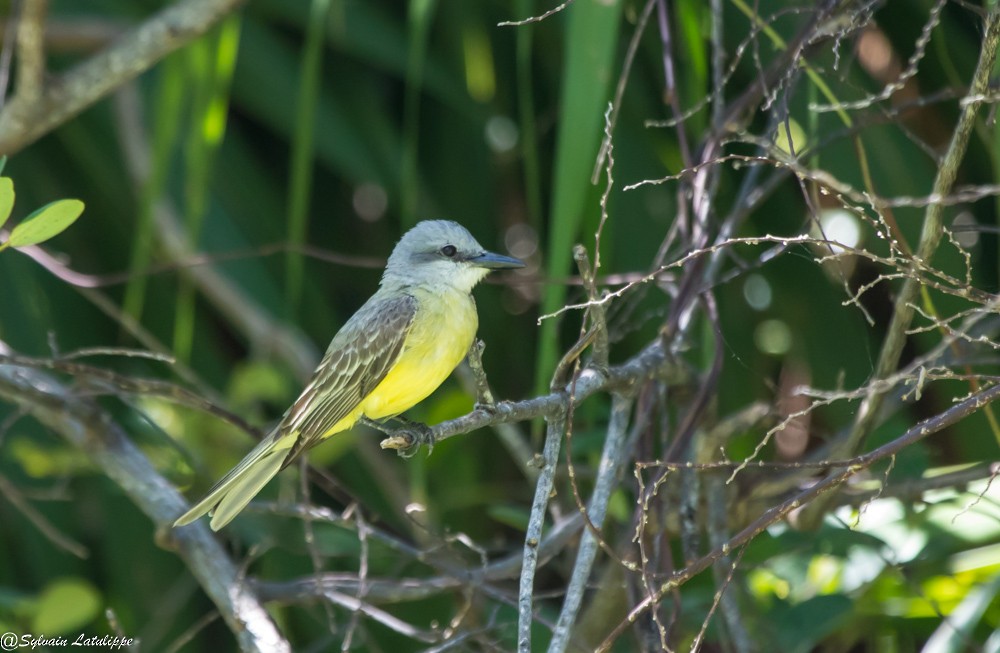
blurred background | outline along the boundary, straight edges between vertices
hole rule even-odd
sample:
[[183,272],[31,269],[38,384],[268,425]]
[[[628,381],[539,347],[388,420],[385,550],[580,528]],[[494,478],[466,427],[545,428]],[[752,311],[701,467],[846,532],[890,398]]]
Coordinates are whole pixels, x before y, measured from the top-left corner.
[[[537,320],[586,297],[571,251],[583,242],[592,262],[600,224],[599,286],[622,293],[608,304],[611,364],[623,363],[658,337],[690,261],[660,270],[697,246],[690,187],[708,143],[719,143],[712,157],[708,247],[731,237],[818,235],[874,254],[820,262],[828,247],[758,241],[720,246],[701,288],[713,294],[718,316],[699,305],[675,348],[689,379],[675,387],[665,382],[652,436],[637,436],[610,502],[605,536],[618,557],[633,560],[640,462],[659,459],[706,377],[715,383],[697,433],[761,403],[770,416],[729,433],[724,458],[742,461],[762,442],[765,460],[803,461],[845,432],[858,409],[858,394],[824,401],[792,392],[803,385],[835,392],[864,387],[874,372],[899,283],[884,236],[892,232],[916,247],[940,158],[949,142],[980,53],[984,9],[975,3],[908,0],[814,4],[807,2],[580,0],[543,20],[504,26],[559,6],[530,0],[249,0],[143,73],[34,141],[0,140],[17,194],[13,223],[55,198],[78,197],[87,207],[78,223],[39,249],[0,252],[0,341],[19,355],[49,359],[81,351],[86,370],[58,369],[65,386],[98,402],[167,479],[193,501],[246,453],[255,442],[248,430],[160,391],[124,390],[124,379],[155,381],[186,389],[263,431],[293,401],[335,331],[376,288],[382,264],[401,233],[423,218],[460,221],[486,248],[524,258],[526,270],[494,275],[476,291],[486,371],[497,398],[523,400],[546,392],[556,363],[581,332],[582,310]],[[713,614],[725,576],[701,573],[659,606],[662,630],[650,621],[616,640],[613,651],[689,649],[700,632],[709,651],[1000,651],[1000,511],[989,483],[998,440],[982,411],[870,470],[814,531],[775,525],[743,552],[726,617]],[[382,578],[438,578],[442,564],[476,566],[521,552],[535,480],[525,458],[489,428],[448,440],[407,460],[378,448],[379,434],[360,427],[311,451],[308,461],[332,480],[310,489],[308,501],[343,517],[306,526],[287,506],[304,498],[300,470],[285,471],[221,536],[231,556],[256,580],[282,582],[326,571]],[[155,525],[92,459],[0,397],[0,630],[52,635],[126,633],[146,651],[235,650],[234,637],[179,557],[158,544]],[[997,129],[990,104],[981,110],[956,182],[970,192],[944,209],[950,233],[934,260],[941,283],[991,296],[997,289]],[[451,650],[515,650],[515,575],[379,603],[404,622],[454,639]],[[296,651],[444,651],[377,620],[273,586],[267,608]],[[174,3],[147,0],[49,0],[44,42],[49,84]],[[908,398],[901,380],[868,441],[877,447],[978,388],[996,374],[994,349],[984,346],[924,365],[953,375]],[[605,558],[595,575],[573,650],[592,650],[643,596],[617,562]],[[577,406],[561,464],[572,460],[586,501],[606,434],[610,399],[600,394]],[[545,650],[578,540],[572,538],[540,569],[536,582],[535,650]],[[407,416],[431,424],[466,414],[474,403],[467,372],[460,372]],[[677,520],[707,499],[684,504],[673,495],[663,517],[658,579],[709,545],[680,543]],[[944,333],[922,312],[902,354],[903,366],[940,346]],[[956,323],[986,301],[931,290],[941,322]],[[805,481],[800,478],[731,511],[731,533]],[[1,0],[3,53],[10,53],[27,0]],[[558,475],[552,521],[578,511],[565,471]],[[516,425],[521,451],[541,452],[541,421]],[[8,102],[19,84],[7,55],[2,61]],[[793,427],[765,440],[768,428],[783,418]],[[754,485],[779,472],[755,472]]]

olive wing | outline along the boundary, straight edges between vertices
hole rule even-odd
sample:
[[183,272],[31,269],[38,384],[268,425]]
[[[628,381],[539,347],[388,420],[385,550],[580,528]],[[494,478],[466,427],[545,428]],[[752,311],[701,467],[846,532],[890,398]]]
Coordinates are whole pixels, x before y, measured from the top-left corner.
[[297,455],[331,434],[330,429],[356,409],[363,399],[383,380],[398,358],[416,313],[417,302],[414,297],[406,294],[388,298],[380,298],[377,294],[358,310],[335,336],[312,378],[277,428],[276,437],[281,438],[294,433],[298,436],[283,465],[290,463]]

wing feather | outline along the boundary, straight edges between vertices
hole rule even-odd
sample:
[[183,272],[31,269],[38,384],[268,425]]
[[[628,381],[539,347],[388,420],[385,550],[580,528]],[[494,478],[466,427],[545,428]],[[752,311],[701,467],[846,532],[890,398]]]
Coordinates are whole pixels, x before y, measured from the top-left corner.
[[283,464],[288,464],[299,454],[327,436],[333,427],[352,412],[361,402],[386,376],[398,357],[416,312],[417,300],[408,294],[382,299],[376,293],[344,326],[333,339],[313,377],[275,430],[282,435],[297,433],[297,438]]

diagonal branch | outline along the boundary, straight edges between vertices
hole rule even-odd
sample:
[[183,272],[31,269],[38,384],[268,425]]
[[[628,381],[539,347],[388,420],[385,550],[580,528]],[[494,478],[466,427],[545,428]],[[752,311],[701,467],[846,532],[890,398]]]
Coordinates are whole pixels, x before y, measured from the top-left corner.
[[[173,486],[156,471],[149,461],[128,438],[124,430],[94,403],[79,398],[52,377],[36,370],[8,364],[0,364],[0,399],[19,405],[47,427],[58,433],[83,452],[126,492],[133,502],[160,528],[167,527],[187,505]],[[174,547],[216,606],[237,639],[241,650],[280,653],[291,651],[290,646],[242,576],[239,570],[205,524],[170,531],[168,544]]]
[[[75,116],[117,88],[150,68],[165,56],[203,34],[242,4],[245,0],[180,0],[124,35],[114,44],[63,74],[42,85],[40,89],[22,85],[19,81],[16,93],[0,112],[0,154],[12,154]],[[27,8],[42,3],[28,2]]]
[[[986,18],[985,32],[979,61],[957,124],[934,181],[932,197],[946,197],[950,193],[970,140],[979,107],[985,102],[1000,41],[1000,5],[995,5]],[[907,276],[895,300],[892,318],[876,366],[874,376],[876,380],[886,379],[896,371],[906,341],[921,283],[918,275],[912,274]],[[885,392],[873,391],[861,403],[854,423],[845,442],[834,452],[836,456],[848,456],[857,452],[874,425],[886,396]],[[929,264],[943,235],[943,202],[933,202],[927,206],[918,247],[912,265],[913,271]],[[829,504],[825,497],[803,512],[801,524],[804,529],[817,526]]]
[[35,102],[41,93],[45,70],[44,31],[48,4],[47,0],[24,0],[17,28],[17,88],[16,97],[21,97],[27,102]]
[[785,518],[793,511],[824,496],[832,496],[834,490],[859,473],[869,468],[877,462],[894,456],[907,447],[968,417],[1000,397],[1000,384],[966,398],[942,413],[918,423],[890,442],[854,459],[852,465],[831,474],[781,503],[763,512],[759,517],[728,540],[707,554],[674,573],[653,592],[632,608],[627,616],[605,639],[595,651],[600,652],[608,651],[616,639],[645,613],[659,603],[669,593],[675,590],[722,558],[731,554],[734,550],[747,544],[771,525]]

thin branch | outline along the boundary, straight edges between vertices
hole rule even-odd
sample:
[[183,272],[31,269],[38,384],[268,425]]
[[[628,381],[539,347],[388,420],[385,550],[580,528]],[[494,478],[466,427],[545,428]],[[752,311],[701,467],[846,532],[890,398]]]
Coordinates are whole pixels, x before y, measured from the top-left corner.
[[[922,285],[916,276],[907,276],[895,299],[893,314],[874,372],[875,379],[883,379],[895,372],[907,338],[907,333],[914,314],[914,305]],[[943,197],[950,193],[974,128],[980,101],[965,102],[948,148],[935,177],[932,195]],[[980,57],[969,91],[969,96],[973,98],[983,96],[989,89],[990,79],[1000,42],[1000,3],[991,10],[986,19],[985,32]],[[873,427],[885,398],[885,393],[872,392],[862,402],[849,435],[841,446],[837,455],[849,455],[858,450]],[[943,204],[933,202],[926,209],[919,245],[911,267],[911,272],[929,264],[943,233]],[[802,526],[808,528],[817,525],[829,503],[824,498],[802,514]]]
[[[657,340],[647,346],[638,354],[623,364],[600,370],[585,368],[563,389],[529,399],[514,402],[500,401],[490,410],[476,409],[463,416],[437,424],[429,428],[425,443],[432,444],[459,435],[463,435],[484,427],[507,422],[524,421],[539,417],[552,417],[568,409],[571,391],[577,403],[599,392],[606,391],[628,392],[650,378],[662,378],[678,381],[686,372],[664,353],[661,343]],[[406,450],[420,443],[418,435],[401,428],[397,433],[381,442],[382,448],[389,449]]]
[[205,396],[176,384],[158,379],[139,378],[120,374],[107,369],[84,364],[69,362],[66,358],[54,359],[43,359],[21,356],[7,356],[0,353],[0,363],[53,371],[72,375],[74,379],[84,385],[85,391],[78,391],[78,395],[87,394],[131,395],[143,397],[158,397],[185,406],[211,414],[227,422],[257,439],[261,437],[260,430],[250,425],[240,416],[224,409],[210,397]]
[[[533,481],[538,478],[538,469],[530,464],[534,456],[534,452],[526,436],[519,427],[511,423],[496,423],[491,426],[502,445],[506,448],[513,461],[528,480]],[[480,392],[479,387],[480,382],[479,373],[475,369],[476,362],[470,352],[468,363],[456,368],[456,373],[463,388],[467,393],[479,396]],[[492,409],[495,405],[495,399],[493,403],[487,410]],[[485,370],[482,370],[483,380],[485,380]],[[481,368],[482,362],[480,357],[478,364]],[[477,399],[477,403],[482,403],[481,399]],[[476,408],[486,408],[484,405]]]
[[498,23],[498,27],[516,27],[530,24],[540,22],[561,11],[567,8],[575,0],[565,0],[564,2],[549,10],[540,15],[535,16],[525,19],[514,21],[505,21]]
[[406,637],[429,643],[435,643],[440,641],[441,637],[435,633],[421,630],[366,602],[345,594],[330,590],[323,593],[324,597],[329,601],[351,611],[362,613],[386,627]]
[[161,541],[176,550],[218,609],[243,650],[270,653],[292,651],[290,646],[253,592],[244,582],[238,569],[204,523],[170,531],[168,527],[188,506],[174,487],[158,473],[117,422],[93,403],[79,398],[52,377],[36,370],[8,364],[0,364],[0,397],[25,409],[41,423],[59,434],[89,457],[106,475],[120,486],[142,512],[150,517],[159,530]]
[[566,429],[566,411],[550,417],[547,422],[546,437],[542,456],[543,464],[537,481],[525,539],[519,586],[518,603],[518,624],[517,637],[518,653],[531,653],[531,629],[534,619],[533,601],[534,581],[538,558],[538,549],[542,536],[543,527],[557,467],[562,438]]
[[[474,586],[495,597],[502,598],[501,592],[490,590],[489,582],[515,578],[521,571],[521,552],[516,552],[477,568],[459,566],[421,549],[416,548],[376,528],[369,526],[369,537],[393,550],[438,570],[442,576],[431,578],[371,578],[367,579],[366,598],[376,602],[390,602],[416,600],[465,586]],[[328,589],[349,593],[357,592],[361,580],[354,574],[322,573],[284,581],[270,581],[254,580],[253,585],[262,600],[269,602],[295,603],[314,600]],[[539,564],[543,565],[563,551],[583,527],[584,520],[582,514],[575,514],[556,523],[545,535],[537,548]],[[325,508],[300,506],[268,505],[266,511],[272,514],[289,514],[300,517],[307,515],[313,520],[344,526],[346,521],[335,513]],[[250,505],[249,510],[262,509],[261,502]]]
[[475,385],[476,403],[488,409],[492,408],[496,403],[492,392],[489,386],[488,379],[483,368],[482,355],[485,345],[483,341],[477,338],[474,341],[467,355],[468,366],[472,372]]
[[[609,424],[587,517],[595,528],[599,529],[603,525],[612,491],[620,474],[625,452],[625,444],[632,399],[614,394]],[[549,653],[562,653],[566,651],[598,549],[598,536],[588,528],[583,534],[560,614],[548,649]]]
[[596,650],[602,653],[608,651],[615,640],[647,611],[660,602],[666,594],[673,591],[709,567],[715,562],[759,535],[769,526],[786,517],[793,511],[832,491],[857,474],[879,461],[897,454],[905,448],[929,436],[955,424],[978,411],[984,406],[1000,398],[1000,384],[957,403],[951,408],[912,427],[890,442],[868,453],[859,456],[856,463],[844,469],[834,472],[778,505],[769,509],[738,533],[706,555],[673,574],[652,593],[632,608],[628,615],[606,638]]
[[45,24],[48,8],[48,0],[22,0],[22,7],[17,30],[17,84],[14,97],[17,102],[35,103],[41,94],[45,71],[45,61],[44,40]]
[[12,505],[48,539],[57,547],[81,559],[88,559],[89,551],[86,547],[60,532],[56,527],[28,502],[18,489],[4,477],[0,474],[0,495]]

